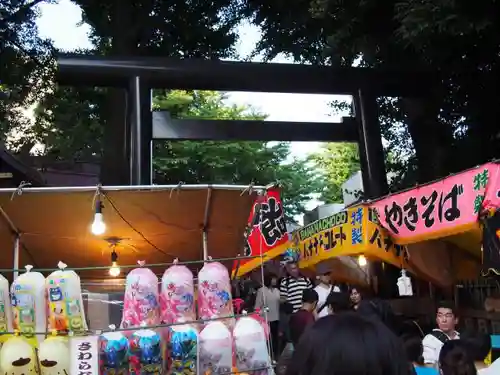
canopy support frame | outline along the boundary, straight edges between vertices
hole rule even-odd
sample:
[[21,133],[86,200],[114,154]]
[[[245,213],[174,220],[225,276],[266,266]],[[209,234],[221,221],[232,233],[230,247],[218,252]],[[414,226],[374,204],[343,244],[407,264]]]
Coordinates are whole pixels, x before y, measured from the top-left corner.
[[202,238],[203,254],[203,258],[204,260],[208,260],[209,255],[208,254],[208,236],[209,218],[211,209],[212,201],[212,189],[210,186],[207,191],[207,195],[205,207],[204,220],[202,228]]
[[0,207],[0,213],[2,217],[7,224],[10,230],[14,237],[13,258],[13,270],[15,270],[13,273],[13,280],[17,278],[19,273],[17,270],[19,269],[20,247],[20,240],[21,234],[20,232],[8,215],[3,209],[4,208]]

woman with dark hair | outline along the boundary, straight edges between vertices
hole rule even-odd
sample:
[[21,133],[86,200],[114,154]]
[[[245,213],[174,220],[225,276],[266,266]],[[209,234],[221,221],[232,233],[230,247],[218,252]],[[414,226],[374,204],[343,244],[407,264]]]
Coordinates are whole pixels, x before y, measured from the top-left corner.
[[286,375],[410,375],[414,374],[399,339],[377,320],[368,318],[353,312],[330,315],[320,319],[303,334],[297,346],[290,364],[287,369]]
[[441,375],[477,375],[477,370],[472,356],[469,352],[469,345],[463,340],[457,339],[459,340],[450,340],[445,343],[442,348],[439,355],[439,368]]
[[353,288],[349,288],[349,295],[353,310],[357,310],[362,299],[361,293],[359,291],[356,287],[351,287]]
[[265,312],[267,320],[269,324],[270,330],[271,345],[275,360],[277,358],[279,351],[279,322],[280,292],[278,288],[278,279],[276,275],[268,273],[264,274],[264,284],[257,292],[255,304],[255,309],[263,310],[266,306],[269,310]]

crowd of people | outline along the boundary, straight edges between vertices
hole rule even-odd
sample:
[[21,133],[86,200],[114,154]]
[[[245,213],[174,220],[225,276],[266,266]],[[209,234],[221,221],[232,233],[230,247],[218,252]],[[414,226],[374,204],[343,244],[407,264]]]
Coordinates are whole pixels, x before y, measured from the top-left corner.
[[445,301],[438,304],[436,312],[436,327],[425,336],[418,324],[402,325],[386,301],[370,298],[363,298],[359,290],[352,288],[348,291],[342,291],[330,282],[329,270],[318,269],[318,285],[314,286],[313,281],[301,275],[296,264],[287,264],[287,277],[280,279],[268,274],[264,279],[264,285],[256,293],[255,308],[265,308],[270,326],[271,342],[274,358],[278,360],[278,373],[289,375],[482,375],[500,375],[500,359],[490,365],[486,360],[491,354],[491,336],[484,334],[472,333],[460,335],[456,329],[459,320],[454,304]]

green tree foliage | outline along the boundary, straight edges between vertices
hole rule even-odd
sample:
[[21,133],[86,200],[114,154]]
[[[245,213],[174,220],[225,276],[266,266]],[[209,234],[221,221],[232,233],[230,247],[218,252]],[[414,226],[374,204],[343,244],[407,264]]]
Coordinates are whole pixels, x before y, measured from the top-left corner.
[[[195,183],[242,184],[268,184],[276,181],[281,184],[288,215],[292,216],[304,211],[304,205],[319,188],[319,181],[315,180],[312,169],[303,161],[290,159],[289,143],[244,142],[182,141],[156,141],[153,146],[154,182],[160,184]],[[105,90],[63,88],[47,96],[37,109],[37,122],[33,132],[36,141],[45,145],[47,154],[55,159],[66,160],[101,160],[105,146],[101,118],[102,107],[105,102]],[[225,96],[217,92],[205,91],[157,90],[154,94],[153,105],[155,110],[167,110],[175,118],[234,119],[265,119],[265,115],[248,106],[228,105],[225,101]]]
[[246,13],[263,32],[258,48],[270,59],[280,53],[288,54],[298,61],[339,66],[359,65],[369,67],[432,69],[439,75],[439,85],[429,88],[428,97],[423,99],[379,98],[382,133],[394,159],[387,163],[401,177],[392,180],[399,184],[407,185],[417,180],[424,181],[498,157],[500,150],[500,136],[495,118],[499,118],[500,105],[496,78],[499,72],[500,48],[498,41],[499,24],[496,19],[500,9],[500,4],[493,0],[476,3],[459,1],[369,0],[342,1],[338,0],[284,1],[245,0]]
[[[318,171],[320,171],[323,188],[319,199],[328,203],[343,203],[343,197],[342,184],[356,172],[360,170],[360,166],[359,153],[357,144],[349,143],[326,143],[321,146],[320,150],[310,156],[310,160]],[[357,192],[349,192],[352,193],[359,193]]]
[[30,123],[22,109],[34,103],[45,86],[47,76],[50,71],[50,55],[52,50],[49,42],[41,39],[38,35],[35,22],[36,18],[36,6],[43,0],[5,0],[0,2],[0,128],[2,140],[5,140],[5,135],[13,129],[26,129]]

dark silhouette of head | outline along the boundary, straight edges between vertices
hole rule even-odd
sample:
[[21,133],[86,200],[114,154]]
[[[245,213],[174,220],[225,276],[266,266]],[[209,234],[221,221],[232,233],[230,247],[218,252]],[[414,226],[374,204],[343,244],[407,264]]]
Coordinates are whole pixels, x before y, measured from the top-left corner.
[[294,354],[287,369],[287,375],[412,375],[413,371],[406,357],[402,343],[387,327],[378,320],[369,318],[354,312],[346,312],[338,314],[330,315],[320,319],[304,333],[295,349]]

